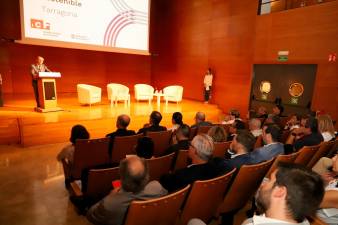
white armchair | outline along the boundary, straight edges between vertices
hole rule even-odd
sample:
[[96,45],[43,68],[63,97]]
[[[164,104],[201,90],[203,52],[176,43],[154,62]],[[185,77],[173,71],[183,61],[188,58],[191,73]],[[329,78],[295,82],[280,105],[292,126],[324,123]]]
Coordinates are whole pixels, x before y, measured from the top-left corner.
[[95,86],[84,84],[78,84],[77,87],[78,99],[80,104],[88,104],[90,105],[96,103],[101,102],[101,88]]
[[142,100],[148,100],[150,104],[153,98],[154,90],[155,89],[151,86],[146,84],[136,84],[135,86],[134,84],[135,98],[137,101]]
[[120,84],[115,83],[111,83],[107,85],[108,100],[109,99],[112,105],[114,101],[116,106],[118,101],[125,101],[129,106],[130,104],[130,98],[129,89],[127,86]]
[[183,92],[183,88],[182,86],[174,85],[173,86],[169,86],[164,88],[163,90],[164,96],[164,101],[165,99],[167,105],[168,101],[173,101],[177,103],[181,101],[182,101]]

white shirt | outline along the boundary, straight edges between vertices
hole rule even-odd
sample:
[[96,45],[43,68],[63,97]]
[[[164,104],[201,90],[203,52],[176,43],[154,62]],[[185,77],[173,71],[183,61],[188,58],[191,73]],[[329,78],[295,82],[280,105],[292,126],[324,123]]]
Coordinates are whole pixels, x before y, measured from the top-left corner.
[[208,90],[209,90],[212,85],[213,75],[211,74],[206,74],[204,78],[204,85],[207,91]]
[[249,219],[245,220],[242,224],[243,225],[310,225],[310,223],[306,220],[300,223],[292,223],[276,219],[265,217],[264,213],[263,215],[259,216],[256,216],[256,215]]
[[258,129],[256,130],[252,130],[251,132],[255,138],[256,137],[257,137],[262,135],[262,129]]
[[236,119],[237,120],[243,121],[242,120],[241,118],[240,118],[236,118],[231,120],[226,121],[222,121],[221,124],[230,125],[234,123]]
[[[338,223],[338,209],[334,208],[327,208],[325,209],[321,209],[317,211],[317,216],[325,222],[330,225],[337,225]],[[338,179],[331,181],[325,189],[327,191],[338,191],[337,185]]]
[[332,135],[332,134],[328,132],[324,132],[322,133],[321,133],[323,137],[325,143],[326,142],[327,142],[333,139],[334,138],[336,137]]
[[181,126],[178,124],[174,124],[172,128],[168,129],[172,131],[178,130],[177,129]]

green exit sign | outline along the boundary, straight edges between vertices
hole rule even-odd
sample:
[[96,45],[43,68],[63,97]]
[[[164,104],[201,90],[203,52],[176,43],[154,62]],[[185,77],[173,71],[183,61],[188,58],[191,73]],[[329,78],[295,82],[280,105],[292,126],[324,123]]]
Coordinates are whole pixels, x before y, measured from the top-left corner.
[[282,55],[278,56],[277,61],[281,62],[285,62],[288,61],[288,56],[286,55],[282,56],[284,55],[280,56]]

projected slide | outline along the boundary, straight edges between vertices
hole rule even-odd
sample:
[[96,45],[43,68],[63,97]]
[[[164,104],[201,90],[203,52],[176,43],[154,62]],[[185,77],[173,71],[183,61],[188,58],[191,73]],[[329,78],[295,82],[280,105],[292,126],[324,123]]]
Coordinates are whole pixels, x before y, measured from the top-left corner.
[[22,0],[22,8],[24,29],[23,38],[36,39],[93,45],[109,48],[122,48],[148,51],[149,13],[149,0]]

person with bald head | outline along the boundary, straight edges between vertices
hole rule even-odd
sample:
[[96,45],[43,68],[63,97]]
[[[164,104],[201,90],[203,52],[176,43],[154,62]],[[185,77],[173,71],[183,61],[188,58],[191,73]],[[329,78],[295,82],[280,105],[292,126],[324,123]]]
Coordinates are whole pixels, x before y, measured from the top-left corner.
[[40,107],[39,100],[38,86],[38,82],[39,72],[51,72],[44,63],[44,58],[40,56],[37,56],[36,61],[36,63],[31,65],[30,71],[32,78],[32,84],[34,92],[36,103],[38,109]]
[[134,130],[128,130],[127,127],[129,126],[130,122],[130,118],[128,115],[124,114],[120,115],[119,115],[116,122],[116,126],[117,130],[114,132],[107,134],[106,137],[110,138],[109,148],[109,152],[111,155],[114,142],[114,138],[118,136],[129,136],[134,135],[136,134]]
[[188,152],[188,158],[192,163],[187,167],[170,174],[167,174],[161,177],[160,182],[169,192],[173,192],[181,188],[183,188],[187,185],[192,183],[197,180],[205,180],[214,178],[223,174],[223,160],[220,158],[214,158],[213,155],[214,147],[214,143],[212,138],[206,134],[200,134],[195,136],[190,145]]
[[87,213],[87,219],[92,223],[98,225],[122,225],[130,203],[134,200],[149,200],[149,199],[161,197],[167,194],[167,190],[163,188],[158,181],[153,181],[149,182],[149,168],[146,160],[135,156],[131,156],[121,161],[119,168],[121,183],[121,188],[115,188],[104,198],[89,209]]
[[201,112],[197,112],[195,116],[195,124],[190,127],[193,128],[197,128],[201,126],[212,126],[212,123],[211,123],[207,121],[206,122],[206,117],[205,113]]

